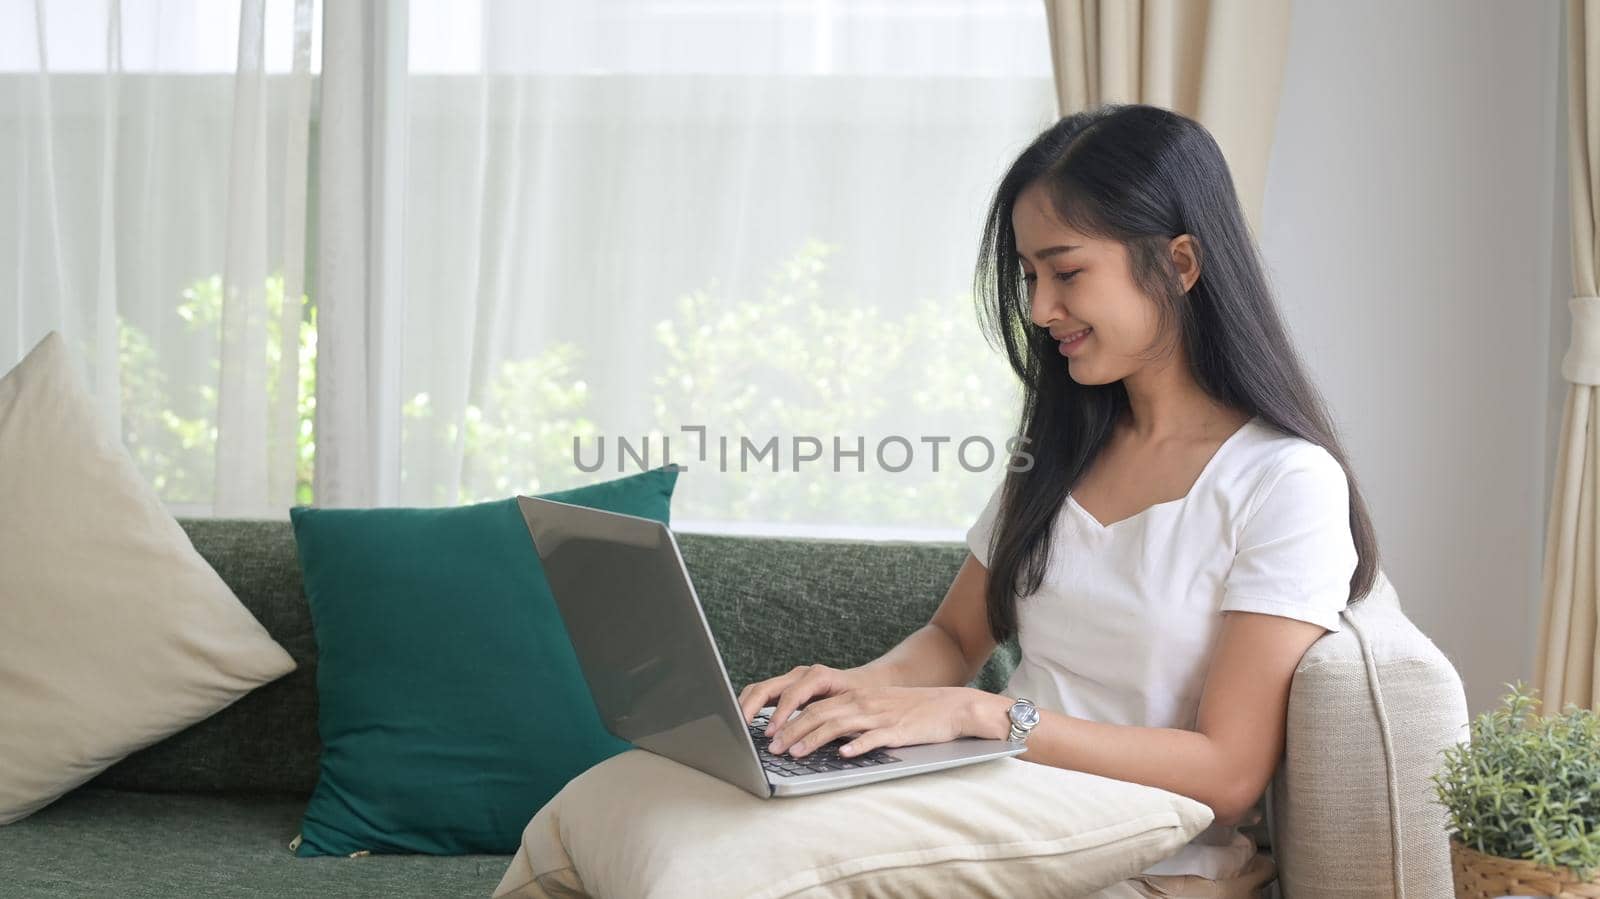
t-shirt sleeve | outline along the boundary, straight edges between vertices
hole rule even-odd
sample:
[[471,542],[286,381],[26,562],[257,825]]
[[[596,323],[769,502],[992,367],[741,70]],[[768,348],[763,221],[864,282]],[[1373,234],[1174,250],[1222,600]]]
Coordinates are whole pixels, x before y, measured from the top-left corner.
[[969,528],[966,535],[966,544],[973,555],[985,568],[989,568],[990,552],[990,544],[1000,508],[1004,482],[994,488],[994,490],[975,521]]
[[1341,631],[1340,612],[1348,603],[1351,579],[1359,560],[1349,523],[1349,485],[1342,466],[1325,448],[1314,446],[1278,466],[1242,529],[1235,558],[1226,578],[1221,609],[1277,615],[1315,623],[1331,631]]

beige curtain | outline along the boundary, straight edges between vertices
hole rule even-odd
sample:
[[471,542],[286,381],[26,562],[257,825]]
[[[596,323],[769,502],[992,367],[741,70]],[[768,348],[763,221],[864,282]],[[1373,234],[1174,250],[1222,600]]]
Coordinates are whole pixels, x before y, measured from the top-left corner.
[[1573,0],[1568,4],[1568,122],[1573,286],[1570,345],[1562,363],[1562,374],[1571,384],[1564,412],[1547,528],[1543,573],[1543,603],[1539,641],[1534,670],[1545,714],[1558,713],[1569,703],[1600,710],[1600,675],[1596,665],[1600,642],[1597,628],[1600,588],[1596,580],[1596,496],[1600,446],[1594,427],[1600,420],[1600,298],[1596,217],[1600,212],[1600,46],[1600,6]]
[[1259,235],[1262,200],[1287,48],[1290,12],[1288,0],[1045,0],[1058,98],[1063,115],[1110,102],[1153,104],[1179,112],[1203,124],[1215,137],[1229,163],[1237,191],[1252,230]]

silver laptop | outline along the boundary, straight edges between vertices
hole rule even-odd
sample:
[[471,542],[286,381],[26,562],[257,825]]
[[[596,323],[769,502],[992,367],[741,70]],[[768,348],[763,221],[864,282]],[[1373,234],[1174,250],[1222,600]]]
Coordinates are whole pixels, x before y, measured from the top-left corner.
[[760,797],[805,795],[1015,755],[1025,748],[1007,741],[966,738],[942,743],[886,748],[854,758],[838,756],[839,739],[800,758],[766,753],[762,729],[774,709],[768,706],[750,726],[744,722],[736,695],[671,530],[659,521],[520,495],[518,502],[602,721],[610,733],[637,746],[702,771]]

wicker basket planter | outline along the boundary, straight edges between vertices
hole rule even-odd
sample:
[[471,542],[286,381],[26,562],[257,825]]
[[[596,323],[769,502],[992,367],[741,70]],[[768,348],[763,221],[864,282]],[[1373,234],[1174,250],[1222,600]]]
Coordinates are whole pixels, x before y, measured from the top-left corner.
[[1576,880],[1567,868],[1549,868],[1527,860],[1506,858],[1484,854],[1464,845],[1452,838],[1450,844],[1456,899],[1489,899],[1507,896],[1552,896],[1558,899],[1600,899],[1600,876],[1586,881]]

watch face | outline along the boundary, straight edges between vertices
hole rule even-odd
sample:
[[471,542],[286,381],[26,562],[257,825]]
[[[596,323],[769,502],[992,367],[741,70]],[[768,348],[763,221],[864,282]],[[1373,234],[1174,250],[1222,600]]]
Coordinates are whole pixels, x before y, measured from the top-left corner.
[[1012,712],[1013,721],[1022,726],[1032,726],[1038,723],[1040,717],[1038,709],[1032,705],[1019,704],[1013,705]]

